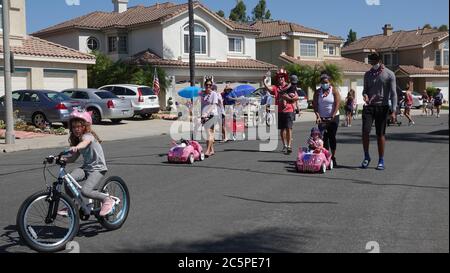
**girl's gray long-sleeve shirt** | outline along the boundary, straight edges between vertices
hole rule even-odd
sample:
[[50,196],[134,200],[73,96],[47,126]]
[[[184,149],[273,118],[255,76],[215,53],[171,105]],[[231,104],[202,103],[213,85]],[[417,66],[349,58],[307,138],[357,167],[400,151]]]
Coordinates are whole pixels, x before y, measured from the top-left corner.
[[370,71],[366,72],[364,78],[364,85],[363,96],[367,95],[369,99],[369,105],[389,106],[389,100],[391,100],[392,111],[395,112],[397,107],[397,102],[398,100],[396,90],[397,87],[396,82],[396,77],[394,73],[390,70],[385,67],[382,72],[378,75],[376,75]]

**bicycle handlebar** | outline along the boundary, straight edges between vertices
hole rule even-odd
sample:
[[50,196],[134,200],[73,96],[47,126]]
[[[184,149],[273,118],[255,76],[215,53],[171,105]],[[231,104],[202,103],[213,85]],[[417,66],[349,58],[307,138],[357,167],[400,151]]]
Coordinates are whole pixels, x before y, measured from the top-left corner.
[[69,149],[65,149],[64,151],[60,153],[56,156],[54,155],[50,155],[46,157],[43,163],[44,164],[53,164],[53,163],[62,165],[61,157],[65,155],[71,154],[71,150]]

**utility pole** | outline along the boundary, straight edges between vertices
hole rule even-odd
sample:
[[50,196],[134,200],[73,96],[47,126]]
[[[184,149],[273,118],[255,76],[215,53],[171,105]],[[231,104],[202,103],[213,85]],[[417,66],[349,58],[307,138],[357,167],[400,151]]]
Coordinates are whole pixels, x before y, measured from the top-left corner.
[[194,34],[195,36],[194,27],[194,13],[193,2],[194,1],[190,0],[188,1],[189,11],[189,58],[190,76],[190,80],[191,86],[195,86],[195,47],[194,42],[195,44]]
[[10,5],[9,0],[3,1],[3,3],[3,41],[4,63],[4,71],[5,93],[5,104],[6,114],[5,112],[6,120],[6,131],[5,136],[6,144],[14,144],[15,142],[14,124],[13,115],[12,93],[11,78],[11,56],[9,40],[10,40],[9,33],[10,35],[10,19],[9,15]]

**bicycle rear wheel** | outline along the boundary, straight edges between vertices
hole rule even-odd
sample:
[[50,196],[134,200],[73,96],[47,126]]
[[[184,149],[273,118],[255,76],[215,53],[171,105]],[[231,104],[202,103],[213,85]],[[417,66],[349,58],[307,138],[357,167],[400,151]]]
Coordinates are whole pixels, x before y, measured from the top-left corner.
[[[55,252],[64,249],[66,244],[74,238],[78,232],[79,228],[79,213],[72,199],[62,192],[59,197],[59,201],[55,202],[55,196],[51,202],[48,198],[49,194],[46,190],[34,194],[25,200],[18,212],[17,219],[17,225],[20,237],[29,247],[39,252]],[[56,214],[55,219],[48,221],[46,219],[49,212],[57,202],[56,211],[64,211],[64,215]]]
[[[102,226],[109,230],[115,230],[120,228],[125,222],[127,218],[129,212],[130,206],[130,198],[128,189],[125,183],[122,178],[118,177],[110,177],[105,180],[100,188],[102,193],[110,194],[109,195],[117,198],[121,201],[115,205],[112,213],[104,217],[100,217],[97,213],[96,216]],[[101,207],[101,202],[95,200],[95,207],[98,211]]]

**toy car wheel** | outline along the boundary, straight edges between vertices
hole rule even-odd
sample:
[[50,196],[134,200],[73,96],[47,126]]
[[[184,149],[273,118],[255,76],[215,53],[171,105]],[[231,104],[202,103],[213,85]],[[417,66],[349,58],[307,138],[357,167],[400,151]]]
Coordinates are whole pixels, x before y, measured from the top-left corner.
[[332,170],[333,170],[334,166],[333,160],[331,158],[330,161],[329,168],[327,169]]
[[204,161],[205,159],[205,154],[202,152],[200,155],[200,161]]
[[188,161],[189,164],[193,164],[195,161],[194,154],[191,153],[189,156]]
[[325,163],[323,163],[321,168],[321,172],[322,174],[326,173],[327,168]]
[[168,163],[172,163],[171,159],[169,158],[171,157],[167,157],[167,159]]

